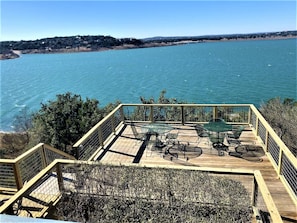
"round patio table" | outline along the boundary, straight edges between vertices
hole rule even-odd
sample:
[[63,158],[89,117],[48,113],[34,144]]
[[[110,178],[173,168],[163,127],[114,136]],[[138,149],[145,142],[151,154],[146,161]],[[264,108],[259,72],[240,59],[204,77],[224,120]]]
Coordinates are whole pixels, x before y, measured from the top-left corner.
[[151,124],[146,124],[142,126],[141,127],[142,131],[149,134],[153,134],[155,133],[160,134],[164,134],[171,131],[174,128],[168,124],[158,123],[149,123]]
[[203,127],[209,131],[214,132],[220,133],[221,132],[231,131],[232,129],[232,125],[228,124],[227,124],[224,122],[210,122],[206,124],[205,123]]
[[141,127],[142,131],[147,134],[150,135],[156,135],[156,141],[155,143],[157,147],[163,148],[165,145],[163,141],[158,137],[166,133],[170,132],[173,128],[173,127],[167,124],[161,123],[149,123],[151,124],[146,124]]
[[[216,132],[217,134],[217,136],[216,141],[218,142],[213,142],[213,146],[215,147],[222,148],[227,146],[223,144],[223,142],[220,141],[220,133],[222,132],[231,131],[232,129],[232,125],[228,124],[224,122],[210,122],[206,124],[203,127],[207,130],[211,132]],[[223,141],[225,139],[221,140]],[[209,137],[211,137],[210,135]]]

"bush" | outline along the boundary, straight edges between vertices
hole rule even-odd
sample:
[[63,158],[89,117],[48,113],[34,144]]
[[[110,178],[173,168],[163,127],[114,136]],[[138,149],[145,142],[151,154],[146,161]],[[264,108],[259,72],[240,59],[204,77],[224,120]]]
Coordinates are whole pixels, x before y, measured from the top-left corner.
[[105,109],[99,109],[99,101],[95,99],[90,99],[82,100],[80,95],[69,93],[58,95],[56,101],[50,101],[46,104],[42,104],[40,110],[33,115],[33,131],[37,141],[49,144],[56,148],[68,153],[71,153],[72,145],[80,138],[91,128],[96,124],[106,115],[106,111],[109,111],[116,106],[110,103]]
[[99,164],[97,165],[69,167],[68,171],[74,174],[76,180],[72,188],[64,191],[61,201],[57,206],[57,214],[61,220],[84,222],[250,222],[252,210],[250,204],[250,198],[247,191],[242,184],[236,181],[222,177],[214,176],[198,171],[171,169],[116,166],[103,165]]
[[297,102],[292,99],[286,99],[282,101],[280,98],[269,99],[271,100],[261,106],[260,111],[264,117],[274,130],[295,156],[297,156]]

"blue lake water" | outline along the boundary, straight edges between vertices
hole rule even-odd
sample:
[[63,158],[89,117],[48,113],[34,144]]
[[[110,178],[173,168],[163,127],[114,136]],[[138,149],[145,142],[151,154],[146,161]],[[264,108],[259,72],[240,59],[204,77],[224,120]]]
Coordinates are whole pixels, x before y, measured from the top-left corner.
[[192,103],[251,103],[257,106],[271,98],[276,97],[297,99],[296,87],[296,39],[279,40],[235,41],[202,43],[165,47],[124,50],[115,50],[99,52],[60,54],[39,54],[23,55],[18,59],[1,61],[1,117],[0,130],[9,131],[15,116],[25,106],[34,111],[40,109],[40,103],[44,103],[50,100],[55,100],[55,95],[70,92],[86,97],[98,99],[101,106],[119,100],[124,103],[140,103],[139,96],[158,98],[161,90],[166,89],[166,97],[172,97]]

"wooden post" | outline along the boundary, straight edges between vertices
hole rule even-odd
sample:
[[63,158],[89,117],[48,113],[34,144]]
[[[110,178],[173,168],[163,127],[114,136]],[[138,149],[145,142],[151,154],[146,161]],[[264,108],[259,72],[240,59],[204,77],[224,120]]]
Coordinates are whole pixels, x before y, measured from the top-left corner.
[[80,158],[80,152],[82,148],[83,150],[83,145],[81,144],[77,147],[76,148],[76,159],[79,160]]
[[253,179],[253,186],[251,194],[251,204],[252,206],[256,206],[257,200],[258,190],[258,186],[255,176]]
[[268,143],[269,145],[268,140],[269,134],[266,127],[265,128],[266,132],[264,145],[265,147],[265,152],[268,152]]
[[44,143],[41,147],[40,151],[41,153],[42,165],[44,169],[48,164],[47,159],[45,154],[45,150]]
[[280,177],[282,168],[282,161],[283,151],[280,147],[279,155],[278,168],[277,169],[278,177]]
[[23,183],[21,175],[19,166],[19,162],[15,162],[13,165],[14,174],[15,178],[16,186],[17,186],[17,190],[19,190],[23,187]]
[[255,125],[256,136],[259,136],[259,131],[258,133],[259,129],[259,119],[260,118],[256,117],[256,127]]
[[182,120],[182,125],[186,124],[185,123],[185,119],[184,106],[181,106],[181,114],[182,118],[181,116]]
[[56,164],[56,168],[57,176],[58,184],[60,192],[64,190],[63,177],[61,168],[60,164],[61,165],[58,161]]
[[214,106],[213,109],[213,119],[217,119],[218,117],[218,110],[217,106]]
[[151,106],[150,107],[150,122],[154,122],[154,118],[153,113],[154,115],[153,108],[155,107]]
[[120,113],[121,119],[125,124],[125,118],[123,108],[123,106],[120,107]]
[[111,121],[111,127],[114,134],[116,133],[115,130],[115,123],[114,118],[115,120],[115,115],[114,114],[110,117]]
[[248,117],[248,122],[251,127],[252,122],[251,124],[252,111],[250,106],[249,108]]

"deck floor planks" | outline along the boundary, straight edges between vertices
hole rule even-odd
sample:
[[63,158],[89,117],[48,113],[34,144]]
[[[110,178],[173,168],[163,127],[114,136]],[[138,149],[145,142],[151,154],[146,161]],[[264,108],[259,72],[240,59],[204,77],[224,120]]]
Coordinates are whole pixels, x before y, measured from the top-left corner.
[[[242,169],[260,170],[263,177],[275,203],[282,217],[284,217],[284,222],[292,222],[297,221],[297,213],[296,206],[290,197],[282,183],[278,178],[273,166],[266,155],[262,156],[263,162],[254,162],[230,156],[226,152],[224,156],[218,156],[216,149],[210,149],[211,145],[205,137],[198,139],[197,133],[193,127],[189,126],[176,125],[175,127],[178,128],[179,140],[183,142],[190,142],[191,145],[195,145],[202,148],[202,155],[191,159],[187,161],[184,159],[172,161],[169,159],[163,158],[163,153],[152,151],[147,151],[147,148],[144,150],[139,162],[140,164],[144,165],[148,164],[153,165],[168,165],[173,166],[186,165],[190,165],[204,167],[210,167]],[[107,163],[132,163],[142,145],[141,141],[135,139],[131,127],[127,125],[114,143],[110,147],[106,153],[99,159]],[[246,128],[242,134],[240,139],[242,143],[246,145],[251,144],[251,145],[262,146],[249,128]],[[137,131],[141,132],[141,128],[137,125]]]
[[[112,144],[107,146],[104,151],[100,151],[99,160],[104,161],[104,163],[131,163],[136,160],[137,154],[140,154],[139,163],[143,165],[164,165],[173,166],[190,165],[204,167],[212,167],[236,169],[243,169],[260,170],[263,177],[275,203],[282,217],[284,217],[284,222],[297,222],[297,209],[282,183],[277,176],[273,166],[267,156],[263,156],[263,162],[254,162],[230,156],[226,152],[224,156],[218,156],[217,150],[209,148],[212,147],[207,138],[203,137],[198,139],[197,133],[192,126],[185,126],[177,125],[174,127],[178,128],[179,136],[179,140],[183,142],[190,142],[190,145],[197,146],[202,148],[202,154],[196,158],[191,158],[187,161],[184,159],[172,160],[163,158],[163,152],[149,151],[147,148],[143,149],[143,142],[135,139],[131,127],[127,124],[119,136],[118,134]],[[246,128],[241,137],[242,144],[260,145],[250,129]],[[236,179],[243,183],[250,194],[253,183],[246,177],[240,176],[236,176]],[[137,126],[137,130],[141,132],[140,126]],[[143,153],[138,152],[142,149]],[[229,149],[232,151],[233,148]]]

